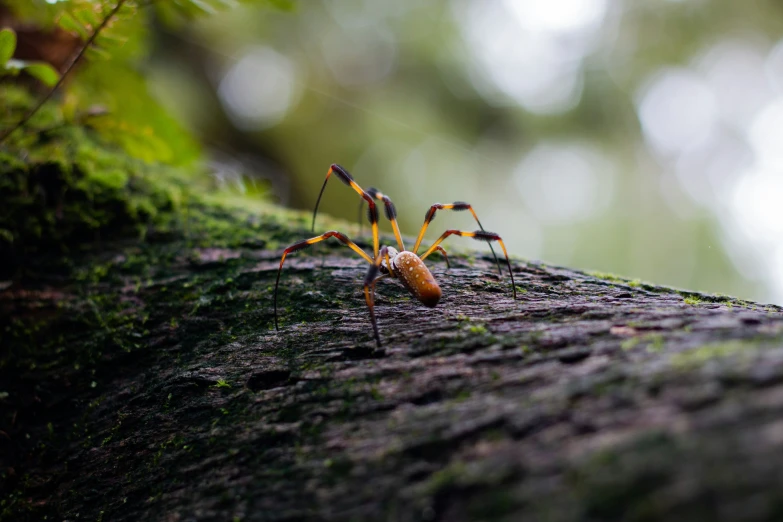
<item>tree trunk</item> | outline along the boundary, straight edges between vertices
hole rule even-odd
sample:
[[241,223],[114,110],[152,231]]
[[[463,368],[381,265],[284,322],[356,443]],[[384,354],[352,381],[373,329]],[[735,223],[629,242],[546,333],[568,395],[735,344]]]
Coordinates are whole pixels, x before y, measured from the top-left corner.
[[376,310],[383,347],[376,348],[361,287],[367,264],[340,244],[325,245],[288,256],[279,287],[280,332],[274,331],[272,297],[282,246],[313,235],[302,226],[306,218],[273,208],[256,214],[207,205],[190,207],[186,234],[148,235],[145,240],[103,242],[74,257],[72,275],[15,283],[0,292],[4,352],[0,372],[3,520],[244,520],[277,521],[310,520],[598,520],[782,520],[783,516],[783,320],[780,308],[688,292],[512,259],[519,299],[512,300],[509,276],[498,277],[490,257],[452,254],[450,270],[439,257],[426,260],[443,288],[442,302],[433,310],[417,304],[395,280],[379,282]]

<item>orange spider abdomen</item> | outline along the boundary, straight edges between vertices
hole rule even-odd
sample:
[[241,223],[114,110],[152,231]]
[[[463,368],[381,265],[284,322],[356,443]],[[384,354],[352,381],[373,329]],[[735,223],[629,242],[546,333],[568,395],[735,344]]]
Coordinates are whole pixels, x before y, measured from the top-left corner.
[[396,276],[410,293],[424,305],[430,307],[436,306],[442,294],[441,290],[430,271],[416,254],[406,251],[398,253],[394,260],[394,271]]

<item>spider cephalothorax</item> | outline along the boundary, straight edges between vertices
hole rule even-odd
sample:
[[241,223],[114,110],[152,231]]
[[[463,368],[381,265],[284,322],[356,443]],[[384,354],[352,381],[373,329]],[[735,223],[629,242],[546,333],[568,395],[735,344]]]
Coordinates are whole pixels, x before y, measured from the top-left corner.
[[[377,344],[381,345],[374,312],[374,294],[377,281],[386,277],[397,278],[409,292],[425,306],[434,307],[439,302],[442,292],[432,274],[422,261],[436,250],[443,254],[448,265],[448,257],[440,243],[451,235],[469,237],[488,242],[497,241],[503,249],[511,279],[513,294],[516,300],[516,290],[507,251],[503,242],[499,235],[485,231],[471,205],[463,202],[432,205],[426,215],[425,220],[412,251],[405,250],[403,242],[396,219],[396,209],[389,198],[376,189],[363,190],[343,167],[333,164],[328,171],[313,213],[313,229],[320,200],[330,176],[334,173],[344,183],[354,189],[368,204],[368,219],[372,228],[374,252],[374,257],[371,257],[345,235],[337,231],[330,231],[315,237],[292,245],[284,250],[280,263],[275,288],[274,301],[275,326],[278,330],[277,309],[277,290],[283,265],[287,255],[329,238],[334,237],[371,263],[364,281],[364,291]],[[446,230],[422,256],[418,256],[417,252],[427,228],[438,210],[469,210],[481,229],[474,232],[454,230]],[[378,212],[375,200],[383,202],[386,217],[391,223],[399,249],[386,246],[379,248],[378,223]]]

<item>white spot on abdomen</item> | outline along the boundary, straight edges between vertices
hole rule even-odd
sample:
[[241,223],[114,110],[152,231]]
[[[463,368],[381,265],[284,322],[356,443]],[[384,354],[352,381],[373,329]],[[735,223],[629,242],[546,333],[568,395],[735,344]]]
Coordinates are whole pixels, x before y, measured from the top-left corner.
[[441,291],[437,283],[429,270],[418,256],[410,252],[405,251],[400,253],[396,256],[394,265],[401,268],[395,273],[401,282],[414,297],[427,306],[431,307],[436,305],[441,295]]

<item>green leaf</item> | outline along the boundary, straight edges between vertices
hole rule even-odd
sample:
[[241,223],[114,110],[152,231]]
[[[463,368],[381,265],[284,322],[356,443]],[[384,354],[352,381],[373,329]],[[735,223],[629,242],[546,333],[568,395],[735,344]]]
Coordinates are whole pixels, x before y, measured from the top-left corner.
[[89,58],[96,59],[107,60],[111,58],[111,53],[108,51],[96,45],[94,45],[87,49],[86,54]]
[[92,6],[86,6],[70,12],[69,14],[84,26],[93,29],[101,24],[101,18],[92,8]]
[[78,33],[81,38],[86,39],[91,35],[91,32],[79,21],[74,18],[71,14],[66,12],[62,14],[58,22],[61,28],[67,31]]
[[123,35],[117,34],[110,32],[102,32],[99,38],[99,40],[104,47],[110,47],[123,46],[129,41],[129,37]]
[[0,30],[0,66],[4,66],[12,57],[16,47],[16,33],[11,29],[7,28]]
[[24,66],[25,72],[38,79],[51,88],[58,82],[60,75],[51,65],[43,62],[35,62]]

